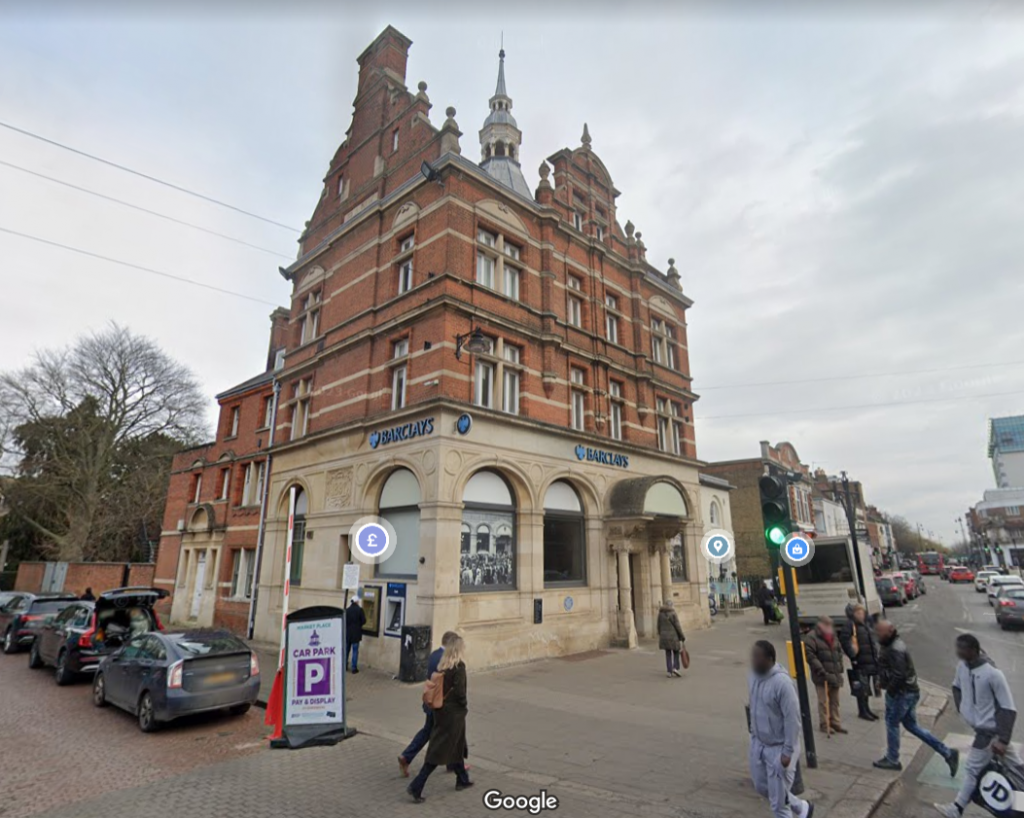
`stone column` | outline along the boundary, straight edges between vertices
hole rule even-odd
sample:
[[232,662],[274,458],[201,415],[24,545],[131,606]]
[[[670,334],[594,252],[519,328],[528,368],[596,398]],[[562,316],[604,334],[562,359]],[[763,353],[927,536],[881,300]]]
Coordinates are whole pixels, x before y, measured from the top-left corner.
[[624,542],[612,546],[617,557],[618,579],[618,629],[619,639],[630,649],[636,648],[638,644],[637,636],[631,600],[631,587],[629,571],[629,548]]
[[662,603],[673,600],[671,569],[669,540],[665,539],[660,542],[659,549],[662,592]]

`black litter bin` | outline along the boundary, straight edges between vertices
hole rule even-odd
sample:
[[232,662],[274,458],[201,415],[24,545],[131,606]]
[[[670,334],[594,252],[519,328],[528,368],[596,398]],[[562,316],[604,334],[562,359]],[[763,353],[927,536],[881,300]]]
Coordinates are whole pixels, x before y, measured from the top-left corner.
[[429,625],[405,625],[401,631],[401,647],[399,673],[398,677],[401,682],[418,682],[426,680],[429,657],[431,650],[431,629]]

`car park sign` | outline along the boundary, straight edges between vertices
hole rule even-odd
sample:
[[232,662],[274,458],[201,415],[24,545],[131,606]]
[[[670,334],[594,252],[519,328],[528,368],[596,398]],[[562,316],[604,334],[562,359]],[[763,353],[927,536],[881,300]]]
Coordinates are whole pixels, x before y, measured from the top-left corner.
[[344,671],[344,619],[339,616],[317,620],[293,621],[288,623],[287,660],[287,685],[285,703],[285,725],[340,724],[344,721],[344,697],[343,693]]

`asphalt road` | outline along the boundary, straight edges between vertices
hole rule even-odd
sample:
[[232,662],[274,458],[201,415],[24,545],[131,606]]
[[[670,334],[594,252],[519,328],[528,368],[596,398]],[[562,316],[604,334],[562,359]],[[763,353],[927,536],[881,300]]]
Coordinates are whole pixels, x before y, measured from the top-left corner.
[[[1018,709],[1024,708],[1024,630],[1002,631],[996,623],[993,608],[988,605],[987,595],[975,592],[973,584],[950,585],[934,576],[925,579],[928,593],[901,609],[895,608],[887,611],[888,618],[895,623],[911,651],[920,678],[949,689],[956,665],[954,640],[961,632],[973,633],[996,664],[1006,675]],[[904,776],[875,813],[876,818],[936,818],[933,802],[950,802],[954,795],[954,785],[935,754],[923,747]],[[949,744],[966,741],[970,731],[950,704],[933,732]],[[1024,737],[1024,721],[1018,723],[1013,740],[1019,745]],[[981,816],[986,814],[976,806],[970,806],[964,815]]]

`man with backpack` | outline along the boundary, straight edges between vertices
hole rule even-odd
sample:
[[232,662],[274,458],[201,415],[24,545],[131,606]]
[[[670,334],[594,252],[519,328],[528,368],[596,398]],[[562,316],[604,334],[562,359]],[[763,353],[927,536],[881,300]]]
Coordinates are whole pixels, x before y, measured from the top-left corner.
[[[403,777],[409,777],[409,767],[416,756],[428,742],[433,728],[434,720],[434,710],[424,703],[421,708],[425,714],[425,721],[423,726],[414,737],[408,746],[398,757],[398,761]],[[446,648],[458,638],[458,634],[452,631],[447,631],[442,638],[441,646],[431,653],[428,660],[427,679],[431,679],[437,671]]]

